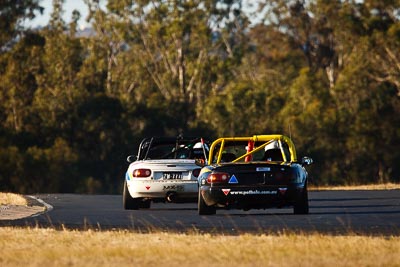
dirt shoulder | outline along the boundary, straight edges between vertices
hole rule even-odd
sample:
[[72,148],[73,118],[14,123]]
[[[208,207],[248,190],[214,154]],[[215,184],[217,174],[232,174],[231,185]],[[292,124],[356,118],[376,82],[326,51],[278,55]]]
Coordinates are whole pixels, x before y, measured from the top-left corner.
[[[0,200],[2,200],[0,203],[0,220],[15,220],[29,217],[37,215],[47,211],[48,207],[43,203],[36,198],[31,196],[25,196],[15,195],[10,197],[10,193],[0,193]],[[19,199],[22,197],[24,200]],[[4,195],[7,194],[7,197]]]

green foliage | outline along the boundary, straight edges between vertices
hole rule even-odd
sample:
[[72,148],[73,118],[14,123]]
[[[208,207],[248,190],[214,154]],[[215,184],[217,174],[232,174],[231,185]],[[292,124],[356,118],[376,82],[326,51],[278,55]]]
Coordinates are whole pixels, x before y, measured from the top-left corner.
[[[72,149],[66,141],[60,138],[56,138],[52,146],[47,148],[40,148],[35,146],[31,147],[26,151],[25,162],[23,171],[24,175],[20,177],[19,183],[21,183],[20,188],[24,185],[25,186],[24,193],[31,192],[39,192],[43,191],[48,192],[69,192],[73,191],[76,185],[76,162],[78,158],[77,154]],[[22,178],[30,178],[27,180]]]
[[23,1],[5,0],[0,1],[0,54],[1,54],[10,47],[16,42],[16,37],[21,33],[22,29],[21,22],[24,20],[34,19],[35,15],[35,11],[43,12],[43,8],[39,4],[40,0],[27,0]]
[[22,168],[21,164],[23,161],[23,157],[16,146],[8,146],[4,144],[1,144],[0,151],[1,168],[0,177],[0,190],[4,192],[5,191],[15,191],[24,190],[20,186],[20,180],[22,176],[21,174]]
[[8,1],[0,3],[0,163],[0,190],[18,191],[22,193],[47,192],[119,193],[126,168],[126,156],[134,154],[142,137],[156,135],[197,135],[212,139],[224,135],[234,136],[258,134],[281,133],[293,137],[299,157],[309,155],[316,163],[310,167],[310,181],[315,184],[352,184],[400,181],[400,62],[400,23],[398,15],[398,1],[259,1],[263,21],[250,26],[250,15],[244,13],[241,0],[148,1],[108,1],[105,9],[95,0],[86,0],[89,10],[89,18],[94,34],[87,37],[77,37],[78,12],[74,12],[72,22],[67,25],[62,18],[64,0],[53,1],[54,8],[48,28],[21,31],[20,22],[39,8],[37,1]]
[[37,86],[36,76],[41,72],[41,67],[40,56],[43,51],[44,40],[39,34],[33,33],[28,33],[10,50],[5,54],[0,57],[1,70],[0,72],[2,81],[0,85],[0,109],[3,115],[3,126],[14,130],[17,134],[29,127],[29,115],[31,111],[31,106]]

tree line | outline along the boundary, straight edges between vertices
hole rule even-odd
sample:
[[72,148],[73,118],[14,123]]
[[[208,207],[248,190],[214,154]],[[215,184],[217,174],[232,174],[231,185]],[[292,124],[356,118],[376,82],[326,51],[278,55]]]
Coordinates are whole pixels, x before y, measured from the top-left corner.
[[[143,137],[180,134],[202,136],[211,140],[218,137],[281,133],[291,137],[300,156],[307,155],[315,159],[310,171],[310,182],[317,185],[353,184],[400,182],[400,0],[330,1],[273,0],[256,2],[251,12],[242,0],[134,1],[108,1],[105,7],[96,0],[84,0],[90,14],[84,18],[76,10],[68,23],[62,20],[64,0],[53,0],[53,10],[47,26],[35,29],[24,26],[22,22],[30,19],[43,10],[39,0],[25,1],[1,1],[0,7],[0,191],[15,191],[23,193],[50,192],[119,193],[127,166],[126,155],[136,154],[136,148]],[[84,19],[91,24],[92,34],[82,37],[77,24]]]

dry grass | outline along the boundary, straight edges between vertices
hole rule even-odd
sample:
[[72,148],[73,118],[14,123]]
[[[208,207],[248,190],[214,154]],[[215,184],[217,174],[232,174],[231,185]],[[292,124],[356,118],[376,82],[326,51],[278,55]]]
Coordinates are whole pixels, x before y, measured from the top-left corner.
[[[239,266],[367,266],[400,266],[400,237],[396,236],[359,236],[350,234],[341,236],[333,236],[316,233],[312,234],[295,234],[259,235],[245,234],[237,236],[229,236],[193,233],[189,234],[182,234],[158,232],[143,234],[126,231],[80,231],[68,230],[58,231],[54,229],[0,227],[0,266],[74,266],[179,266]],[[24,198],[14,194],[0,193],[0,203],[11,204],[20,203],[25,206]]]
[[356,185],[336,186],[310,186],[310,190],[389,190],[400,189],[400,184],[390,183],[384,183],[386,184],[381,184],[361,185]]
[[0,193],[0,205],[24,205],[24,206],[28,204],[26,199],[22,196],[17,194],[11,193]]
[[142,234],[125,231],[79,231],[27,228],[0,228],[0,266],[7,266],[145,266],[230,266],[378,266],[400,266],[400,237],[336,236],[330,236],[318,234],[304,235],[287,234],[277,235],[254,235],[246,234],[238,236],[230,236],[202,234],[186,234],[158,233]]

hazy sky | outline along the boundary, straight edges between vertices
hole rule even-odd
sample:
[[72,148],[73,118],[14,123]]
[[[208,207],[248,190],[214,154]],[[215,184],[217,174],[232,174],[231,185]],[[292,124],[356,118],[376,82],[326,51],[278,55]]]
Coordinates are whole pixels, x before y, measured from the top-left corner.
[[[63,18],[66,23],[70,22],[74,8],[80,12],[81,16],[80,20],[78,22],[80,28],[84,28],[90,26],[85,20],[88,14],[88,10],[86,5],[83,0],[64,0],[63,10],[64,10]],[[52,10],[52,0],[40,0],[40,4],[44,9],[43,15],[38,14],[34,20],[25,21],[24,25],[29,27],[45,26],[48,24]],[[243,1],[245,9],[250,11],[250,10],[254,9],[250,7],[250,3],[254,3],[258,1],[255,0],[247,0]],[[101,5],[105,7],[106,0],[100,0]]]
[[[88,24],[85,20],[88,13],[87,5],[81,0],[65,0],[63,7],[64,12],[63,17],[64,21],[68,23],[71,19],[73,10],[75,9],[79,11],[81,15],[81,17],[78,23],[81,28],[88,26]],[[44,26],[48,24],[52,10],[52,0],[40,0],[40,4],[44,9],[43,15],[38,14],[34,20],[26,21],[24,24],[31,27]]]

